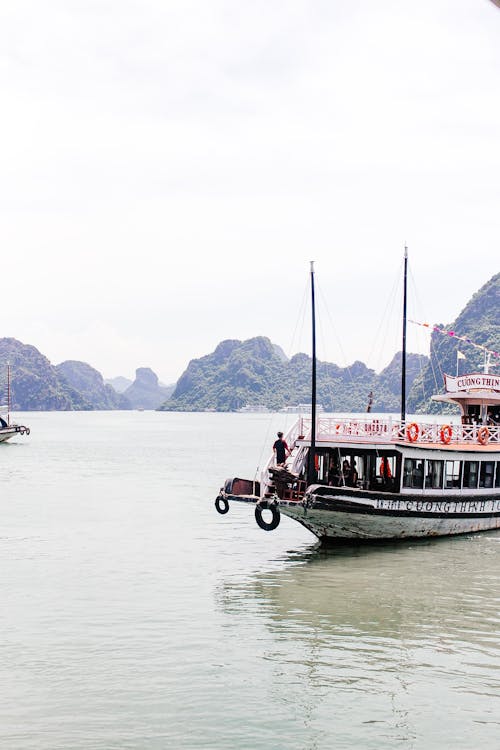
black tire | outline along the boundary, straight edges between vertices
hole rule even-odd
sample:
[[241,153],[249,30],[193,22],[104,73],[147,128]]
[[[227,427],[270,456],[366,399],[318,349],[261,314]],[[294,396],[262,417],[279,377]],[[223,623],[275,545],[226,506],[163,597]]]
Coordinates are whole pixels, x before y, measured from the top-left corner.
[[[256,504],[255,511],[255,518],[258,525],[261,529],[268,531],[274,530],[279,525],[280,521],[281,515],[276,503],[269,503],[265,500],[264,500]],[[262,511],[267,509],[270,510],[272,514],[272,519],[270,522],[266,522],[263,517]]]
[[226,514],[229,510],[229,504],[228,499],[220,495],[215,499],[215,505],[216,509],[219,514]]

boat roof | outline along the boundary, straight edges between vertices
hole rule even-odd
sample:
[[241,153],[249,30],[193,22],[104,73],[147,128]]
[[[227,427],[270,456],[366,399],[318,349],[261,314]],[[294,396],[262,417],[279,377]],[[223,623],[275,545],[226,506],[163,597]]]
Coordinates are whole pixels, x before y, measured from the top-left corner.
[[466,404],[483,405],[500,405],[500,392],[483,390],[472,390],[460,392],[448,393],[438,395],[434,395],[431,397],[433,401],[453,403],[458,405],[466,403]]

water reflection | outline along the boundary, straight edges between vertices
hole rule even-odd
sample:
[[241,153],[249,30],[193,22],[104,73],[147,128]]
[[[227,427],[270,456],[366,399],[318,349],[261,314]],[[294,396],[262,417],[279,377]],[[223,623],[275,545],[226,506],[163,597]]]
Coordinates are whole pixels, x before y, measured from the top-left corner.
[[236,579],[226,579],[218,592],[219,605],[244,634],[247,615],[258,616],[264,628],[266,645],[261,652],[257,641],[255,658],[272,664],[272,682],[280,711],[299,710],[306,728],[308,747],[326,736],[335,716],[335,733],[351,747],[353,738],[362,747],[446,747],[453,737],[454,747],[467,748],[477,745],[479,736],[484,747],[494,747],[499,723],[492,697],[498,698],[500,666],[498,635],[500,620],[500,533],[493,532],[464,538],[338,548],[326,551],[314,547],[303,553],[290,552],[273,562],[268,571]]
[[221,592],[222,602],[232,610],[249,597],[267,605],[270,617],[269,627],[279,627],[285,622],[294,627],[320,629],[326,635],[349,633],[373,637],[397,638],[404,637],[428,642],[434,638],[441,644],[452,646],[454,641],[469,640],[473,649],[495,646],[499,623],[500,579],[498,572],[500,563],[500,533],[493,532],[469,537],[378,545],[345,546],[327,550],[317,547],[298,553],[290,552],[279,560],[283,565],[242,580],[225,580]]

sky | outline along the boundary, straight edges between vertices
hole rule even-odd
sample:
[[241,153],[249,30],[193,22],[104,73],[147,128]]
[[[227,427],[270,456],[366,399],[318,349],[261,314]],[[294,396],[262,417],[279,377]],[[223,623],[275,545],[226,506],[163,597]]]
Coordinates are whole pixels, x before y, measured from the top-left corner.
[[[488,0],[261,0],[19,0],[0,3],[0,81],[2,96],[0,127],[0,235],[3,255],[1,336],[14,337],[37,348],[55,364],[68,359],[84,360],[108,377],[134,377],[136,367],[151,367],[165,384],[175,382],[191,360],[212,352],[220,341],[266,335],[289,356],[308,349],[307,290],[310,260],[315,260],[319,323],[318,357],[345,366],[359,359],[380,372],[400,346],[401,279],[404,244],[408,246],[410,274],[409,317],[422,322],[451,323],[475,291],[500,270],[500,9]],[[425,353],[428,342],[421,327],[409,325],[408,348]]]

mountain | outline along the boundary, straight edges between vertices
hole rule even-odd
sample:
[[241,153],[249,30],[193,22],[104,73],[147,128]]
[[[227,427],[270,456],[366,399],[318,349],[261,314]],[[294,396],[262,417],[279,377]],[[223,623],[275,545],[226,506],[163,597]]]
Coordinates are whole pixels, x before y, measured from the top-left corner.
[[119,376],[109,379],[105,379],[105,384],[111,385],[116,392],[121,394],[131,385],[133,381],[125,377],[121,376]]
[[[13,338],[0,338],[0,361],[5,363],[9,362],[11,367],[11,404],[13,410],[80,410],[93,408],[88,401],[64,379],[55,367],[33,346],[24,344]],[[1,373],[0,379],[5,386],[6,373]]]
[[157,375],[149,368],[142,367],[136,370],[136,380],[124,391],[123,395],[129,402],[133,408],[146,409],[156,409],[170,396],[174,389],[174,386],[160,386]]
[[[414,381],[408,399],[408,412],[439,413],[456,409],[452,406],[439,404],[429,400],[432,394],[444,392],[443,374],[455,375],[457,371],[457,350],[466,356],[466,360],[459,360],[460,372],[482,372],[484,367],[484,352],[468,343],[455,337],[464,337],[475,343],[498,352],[500,348],[500,272],[489,280],[471,299],[453,323],[436,326],[447,331],[453,331],[456,336],[451,336],[434,331],[431,338],[431,353],[429,361],[420,374]],[[490,363],[498,366],[500,359],[496,358]]]
[[[161,406],[161,410],[196,411],[208,410],[233,411],[247,404],[262,405],[274,411],[290,405],[310,402],[310,383],[311,359],[307,354],[298,353],[288,361],[266,337],[257,337],[245,341],[227,340],[220,343],[213,353],[199,359],[192,360],[179,380],[171,398]],[[317,401],[328,411],[366,411],[369,393],[373,391],[374,399],[372,411],[398,411],[400,353],[379,376],[360,361],[347,368],[343,368],[328,362],[317,361]],[[420,355],[408,355],[407,380],[409,387],[426,359]]]
[[110,385],[105,383],[101,374],[87,363],[79,361],[70,360],[57,365],[55,369],[66,383],[83,397],[89,405],[89,409],[98,410],[131,409],[130,402],[122,395],[117,393]]
[[[0,362],[10,363],[11,377],[11,410],[37,411],[64,410],[103,410],[129,409],[133,406],[126,395],[117,393],[109,383],[105,383],[102,374],[85,362],[69,360],[55,366],[33,346],[24,344],[13,338],[0,338]],[[159,387],[157,376],[148,368],[139,368],[136,372],[136,380],[128,387],[134,408],[156,408],[171,395],[175,386]],[[7,383],[7,372],[6,367],[3,373],[0,369],[0,402],[6,403]]]
[[[379,378],[378,392],[383,395],[383,403],[387,407],[387,411],[396,412],[400,410],[401,406],[401,362],[402,352],[398,352],[388,366],[380,373]],[[429,358],[423,355],[409,353],[406,358],[406,393],[409,393],[415,380],[419,377],[428,364]],[[379,409],[377,403],[377,395],[375,392],[375,397],[373,411],[385,411],[385,409]]]

